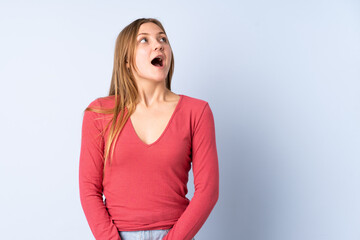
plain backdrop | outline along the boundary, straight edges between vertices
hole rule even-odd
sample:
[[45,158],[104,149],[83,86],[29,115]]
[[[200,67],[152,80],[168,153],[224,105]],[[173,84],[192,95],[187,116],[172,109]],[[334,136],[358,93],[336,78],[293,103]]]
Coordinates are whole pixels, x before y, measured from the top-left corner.
[[[287,1],[276,0],[230,1],[42,1],[0,1],[0,80],[1,121],[0,202],[0,239],[68,240],[94,239],[80,204],[78,184],[78,171],[82,118],[85,107],[96,98],[107,95],[110,85],[116,36],[125,26],[137,18],[154,17],[163,23],[173,49],[175,62],[172,91],[208,101],[214,114],[220,171],[220,198],[208,219],[196,236],[196,240],[216,240],[229,239],[258,240],[360,240],[360,2],[353,0],[321,1],[317,0]],[[188,199],[193,195],[193,178],[190,170]]]

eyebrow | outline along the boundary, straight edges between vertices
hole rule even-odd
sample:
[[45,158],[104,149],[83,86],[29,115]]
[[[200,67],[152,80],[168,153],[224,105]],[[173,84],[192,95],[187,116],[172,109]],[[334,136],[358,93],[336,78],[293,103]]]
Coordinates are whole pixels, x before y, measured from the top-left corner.
[[[149,35],[149,33],[142,33],[138,34],[138,36],[141,35]],[[163,32],[158,32],[158,35],[162,34],[166,34]]]

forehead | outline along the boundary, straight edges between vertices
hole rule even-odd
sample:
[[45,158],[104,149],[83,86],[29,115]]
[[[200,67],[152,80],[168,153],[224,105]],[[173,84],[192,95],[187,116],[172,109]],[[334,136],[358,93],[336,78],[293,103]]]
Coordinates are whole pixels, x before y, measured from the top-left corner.
[[150,22],[146,23],[145,23],[141,25],[139,29],[138,34],[142,33],[157,34],[158,32],[162,32],[162,30],[159,26],[154,23]]

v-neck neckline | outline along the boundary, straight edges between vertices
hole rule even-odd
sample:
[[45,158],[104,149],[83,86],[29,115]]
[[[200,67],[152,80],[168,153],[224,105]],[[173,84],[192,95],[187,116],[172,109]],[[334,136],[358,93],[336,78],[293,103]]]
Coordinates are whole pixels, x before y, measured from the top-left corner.
[[129,119],[132,131],[135,135],[135,136],[140,143],[146,147],[150,147],[154,145],[161,140],[161,139],[165,134],[167,130],[171,124],[172,121],[177,112],[181,102],[183,98],[183,96],[182,94],[178,94],[180,97],[170,118],[165,128],[159,137],[152,143],[148,144],[146,143],[142,140],[141,139],[136,132],[135,128],[132,122],[130,116]]

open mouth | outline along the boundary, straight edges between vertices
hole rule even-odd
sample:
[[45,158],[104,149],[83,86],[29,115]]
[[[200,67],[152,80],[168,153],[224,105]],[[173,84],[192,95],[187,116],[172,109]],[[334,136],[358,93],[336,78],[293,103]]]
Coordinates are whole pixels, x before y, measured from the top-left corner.
[[163,60],[159,57],[154,58],[151,62],[151,64],[158,67],[162,67],[163,65]]

